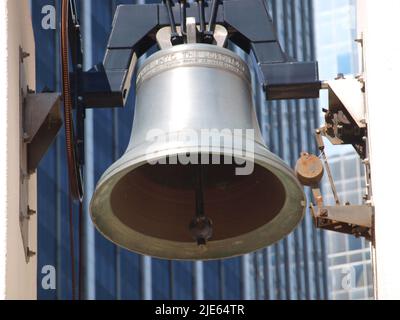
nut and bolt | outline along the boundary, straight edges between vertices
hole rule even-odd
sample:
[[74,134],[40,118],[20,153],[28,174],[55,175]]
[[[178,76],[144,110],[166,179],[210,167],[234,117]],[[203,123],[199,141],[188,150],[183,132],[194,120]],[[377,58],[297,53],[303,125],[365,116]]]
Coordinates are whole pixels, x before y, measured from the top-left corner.
[[328,217],[328,210],[326,209],[322,209],[320,212],[320,216],[323,217]]
[[27,257],[30,258],[34,257],[36,254],[36,252],[29,249],[31,248],[27,247]]

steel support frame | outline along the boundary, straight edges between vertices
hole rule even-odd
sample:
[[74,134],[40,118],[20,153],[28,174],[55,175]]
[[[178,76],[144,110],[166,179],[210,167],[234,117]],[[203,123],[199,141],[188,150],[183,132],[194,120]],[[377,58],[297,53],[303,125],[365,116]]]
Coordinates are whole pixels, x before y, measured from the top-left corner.
[[[261,0],[221,0],[215,22],[226,27],[229,33],[229,39],[246,52],[254,54],[259,70],[259,74],[268,100],[312,98],[318,98],[321,85],[319,79],[317,62],[298,62],[288,57],[283,51],[279,42],[265,2]],[[170,25],[167,8],[162,4],[142,4],[138,5],[121,5],[117,8],[112,29],[103,63],[97,65],[87,72],[83,72],[81,76],[80,90],[85,106],[98,107],[119,107],[124,106],[130,90],[132,76],[135,70],[137,60],[156,44],[156,32],[162,28]],[[186,15],[200,21],[199,6],[197,2],[187,4]],[[180,6],[176,5],[172,8],[177,26],[181,24]],[[211,5],[209,1],[205,1],[205,19],[209,22],[211,11]]]

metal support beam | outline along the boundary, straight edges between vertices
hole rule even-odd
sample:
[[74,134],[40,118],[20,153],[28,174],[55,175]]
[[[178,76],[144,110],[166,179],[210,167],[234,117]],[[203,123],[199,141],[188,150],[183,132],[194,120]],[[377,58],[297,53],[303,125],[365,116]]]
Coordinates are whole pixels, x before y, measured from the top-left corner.
[[[223,0],[217,8],[215,23],[223,26],[229,31],[229,39],[247,53],[253,52],[265,92],[267,100],[311,98],[318,98],[321,85],[318,74],[318,64],[314,62],[298,62],[288,57],[282,50],[264,0]],[[124,106],[131,86],[131,81],[138,59],[157,43],[157,32],[164,27],[170,27],[170,15],[164,4],[123,5],[118,6],[103,63],[96,66],[88,72],[82,74],[82,85],[83,99],[86,106],[105,107],[113,107]],[[186,17],[194,17],[196,22],[200,22],[199,2],[187,3]],[[181,25],[187,21],[181,21],[180,6],[176,5],[171,9],[176,24]],[[204,15],[207,22],[212,14],[211,2],[205,1]]]

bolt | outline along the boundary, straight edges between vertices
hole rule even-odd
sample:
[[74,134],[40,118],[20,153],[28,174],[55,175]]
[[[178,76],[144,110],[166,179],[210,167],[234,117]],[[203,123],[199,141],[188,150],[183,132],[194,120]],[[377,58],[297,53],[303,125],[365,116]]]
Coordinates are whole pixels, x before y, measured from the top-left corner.
[[27,249],[27,254],[28,258],[34,257],[36,254],[37,253],[33,251],[32,252],[28,246]]
[[345,77],[343,73],[338,73],[337,78],[336,76],[335,80],[341,80],[345,79]]
[[82,64],[77,64],[76,68],[77,66],[77,69],[80,69],[78,70],[82,69]]
[[78,96],[78,101],[81,102],[84,100],[82,96]]
[[326,209],[322,209],[320,212],[320,216],[323,217],[328,217],[328,210]]
[[365,83],[364,77],[361,73],[360,75],[356,76],[356,78],[359,82],[363,84],[364,83]]
[[27,209],[28,216],[32,216],[36,214],[37,213],[34,209],[33,211],[28,205],[28,211]]
[[24,52],[22,48],[20,48],[20,60],[22,64],[24,61],[24,59],[28,58],[30,55],[28,52]]
[[27,93],[30,94],[35,94],[35,90],[30,89],[28,85],[27,88]]
[[23,135],[23,139],[25,143],[29,141],[30,139],[30,135],[28,133],[24,132]]
[[20,170],[20,183],[22,184],[27,180],[29,179],[29,175],[24,172],[22,171],[24,170]]

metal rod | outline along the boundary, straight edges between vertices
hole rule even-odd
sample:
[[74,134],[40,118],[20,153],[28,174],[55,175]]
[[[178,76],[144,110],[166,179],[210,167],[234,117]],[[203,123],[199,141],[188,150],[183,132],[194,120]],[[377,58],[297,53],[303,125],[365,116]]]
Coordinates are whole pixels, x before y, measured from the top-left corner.
[[200,33],[203,34],[206,30],[205,14],[204,9],[204,1],[202,0],[197,0],[198,4],[199,11],[200,23]]
[[219,0],[213,0],[212,5],[211,11],[210,20],[207,31],[211,33],[214,32],[215,28],[216,19],[218,10]]
[[163,0],[163,1],[166,6],[170,23],[172,34],[177,34],[176,24],[175,21],[173,13],[171,4],[172,0]]
[[336,204],[339,205],[340,205],[340,200],[339,200],[336,188],[330,168],[325,151],[322,151],[322,155],[325,165],[329,180],[332,190],[335,200]]
[[204,203],[203,182],[203,170],[202,165],[197,165],[196,172],[196,217],[200,218],[204,217]]
[[181,18],[181,32],[184,37],[187,33],[187,29],[186,22],[187,18],[186,5],[186,0],[180,0],[180,4]]
[[[200,163],[199,165],[194,166],[194,171],[195,180],[194,178],[195,187],[194,185],[195,197],[195,205],[196,213],[194,218],[191,222],[189,226],[191,232],[193,237],[197,242],[198,246],[205,246],[208,240],[211,239],[213,231],[212,222],[209,218],[206,217],[204,207],[204,184],[203,167]],[[201,155],[198,156],[201,157]]]
[[[83,259],[84,261],[82,278],[83,282],[83,300],[96,300],[96,276],[95,229],[90,218],[89,210],[91,197],[94,192],[95,183],[94,170],[95,165],[94,154],[94,117],[93,110],[88,109],[86,112],[84,139],[86,143],[85,148],[85,162],[84,173],[85,179],[84,194],[88,195],[84,199],[84,208],[85,212],[83,218],[83,234],[82,240],[84,244],[83,248]],[[82,32],[83,48],[84,53],[83,60],[83,69],[87,70],[93,67],[93,48],[92,37],[93,33],[92,22],[93,5],[91,1],[81,1]]]
[[336,204],[336,205],[340,205],[340,201],[338,196],[336,187],[334,183],[334,181],[330,168],[327,157],[325,151],[325,146],[322,137],[322,132],[319,128],[316,132],[316,138],[319,150],[321,151],[321,155],[323,159],[331,188],[333,193]]

